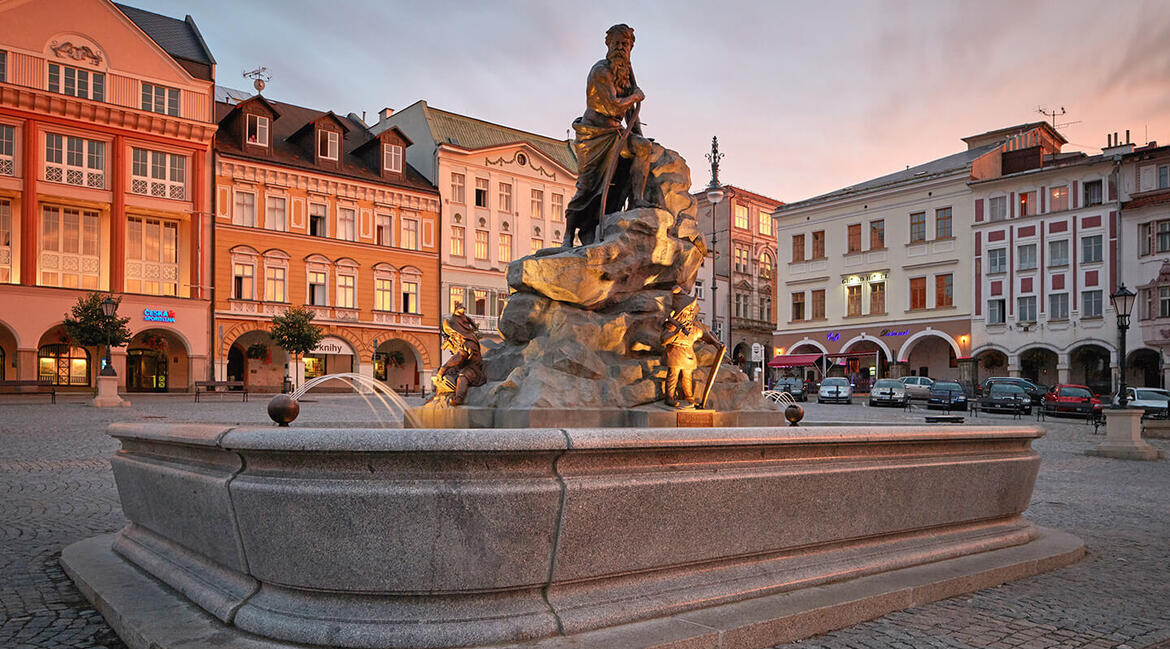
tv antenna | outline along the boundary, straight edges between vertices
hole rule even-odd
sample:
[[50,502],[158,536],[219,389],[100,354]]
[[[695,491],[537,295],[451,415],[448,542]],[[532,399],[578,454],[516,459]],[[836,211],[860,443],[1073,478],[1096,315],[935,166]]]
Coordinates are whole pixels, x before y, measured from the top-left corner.
[[1046,116],[1054,129],[1058,129],[1069,125],[1081,123],[1081,121],[1073,121],[1057,124],[1056,119],[1058,117],[1066,114],[1066,110],[1063,106],[1058,109],[1048,110],[1041,106],[1038,105],[1037,112]]
[[242,76],[253,80],[253,85],[257,92],[258,93],[262,92],[265,87],[267,82],[271,80],[271,76],[268,72],[266,67],[262,66],[250,71],[244,72]]

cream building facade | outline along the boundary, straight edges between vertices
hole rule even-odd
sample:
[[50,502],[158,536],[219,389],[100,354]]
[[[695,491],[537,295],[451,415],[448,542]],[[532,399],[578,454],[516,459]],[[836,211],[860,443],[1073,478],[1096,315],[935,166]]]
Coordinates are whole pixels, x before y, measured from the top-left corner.
[[576,164],[568,140],[555,139],[430,107],[421,100],[399,111],[383,110],[372,129],[375,134],[394,126],[414,143],[407,151],[407,161],[439,189],[441,200],[440,244],[442,271],[442,317],[447,317],[458,303],[463,303],[485,339],[498,338],[497,323],[509,293],[506,277],[508,263],[542,248],[560,246],[565,229],[565,207],[575,192]]

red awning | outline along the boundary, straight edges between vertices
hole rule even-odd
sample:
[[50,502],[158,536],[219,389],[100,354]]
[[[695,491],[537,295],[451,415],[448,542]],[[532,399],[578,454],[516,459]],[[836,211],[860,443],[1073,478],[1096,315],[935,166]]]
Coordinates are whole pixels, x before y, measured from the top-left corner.
[[775,356],[768,362],[768,366],[774,368],[798,367],[813,366],[820,358],[822,354],[791,354],[787,355],[779,355]]

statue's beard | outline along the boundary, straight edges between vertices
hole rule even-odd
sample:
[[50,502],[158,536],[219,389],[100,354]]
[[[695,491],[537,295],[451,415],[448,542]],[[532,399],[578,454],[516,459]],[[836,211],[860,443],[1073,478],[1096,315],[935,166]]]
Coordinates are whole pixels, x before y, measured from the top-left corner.
[[620,51],[616,50],[608,53],[607,58],[619,92],[623,92],[629,89],[632,70],[630,58]]

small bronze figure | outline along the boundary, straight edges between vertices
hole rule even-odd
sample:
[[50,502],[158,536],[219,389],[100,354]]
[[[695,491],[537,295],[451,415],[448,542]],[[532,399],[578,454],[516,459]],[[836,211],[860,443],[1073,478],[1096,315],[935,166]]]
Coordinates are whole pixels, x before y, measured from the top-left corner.
[[[678,310],[672,311],[666,322],[666,330],[662,341],[666,349],[667,376],[664,393],[667,405],[678,408],[687,408],[695,406],[693,395],[693,372],[697,367],[697,360],[694,350],[695,343],[700,340],[722,348],[721,342],[698,320],[699,306],[698,300],[692,297],[689,302]],[[713,382],[717,365],[711,369],[708,386]],[[705,390],[704,400],[709,390]]]
[[462,304],[457,304],[454,314],[446,319],[442,324],[442,348],[451,352],[453,356],[441,366],[432,379],[437,392],[431,401],[445,401],[448,406],[457,406],[464,403],[469,388],[484,385],[486,379],[476,325],[466,314]]
[[637,113],[645,94],[636,84],[630,61],[630,55],[634,42],[634,30],[625,24],[612,26],[606,33],[607,56],[592,67],[587,80],[585,114],[574,121],[572,126],[576,134],[574,145],[578,164],[577,191],[566,209],[567,225],[563,247],[572,247],[575,234],[584,246],[596,240],[596,231],[602,215],[618,211],[629,201],[633,207],[649,207],[644,195],[650,166],[651,142],[643,136]]

